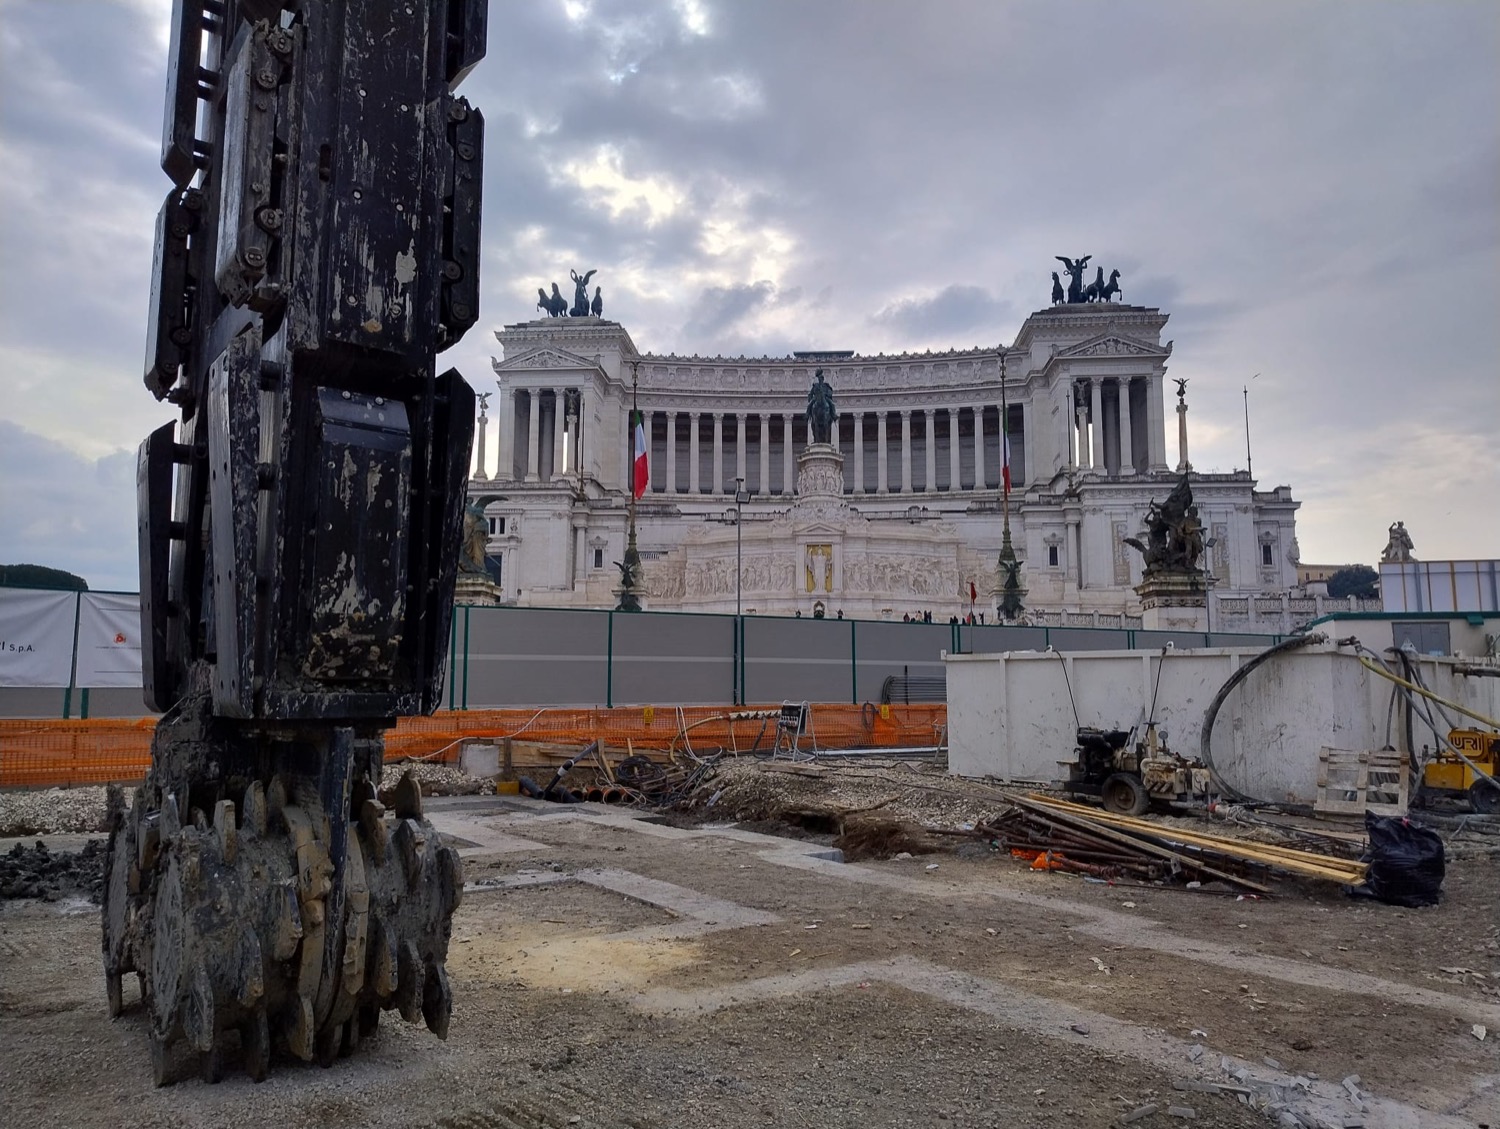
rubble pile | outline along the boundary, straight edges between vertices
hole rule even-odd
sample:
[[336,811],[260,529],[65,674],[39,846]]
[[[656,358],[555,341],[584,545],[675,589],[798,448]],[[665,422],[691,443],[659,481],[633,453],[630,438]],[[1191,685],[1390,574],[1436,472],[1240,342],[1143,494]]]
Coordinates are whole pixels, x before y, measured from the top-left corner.
[[0,837],[21,837],[39,835],[102,832],[107,831],[106,790],[104,786],[79,787],[24,791],[0,791]]
[[100,902],[105,874],[105,842],[101,839],[89,840],[79,852],[52,851],[39,839],[33,848],[17,842],[9,852],[0,856],[0,899],[35,898],[50,902],[66,895],[83,895],[96,904]]

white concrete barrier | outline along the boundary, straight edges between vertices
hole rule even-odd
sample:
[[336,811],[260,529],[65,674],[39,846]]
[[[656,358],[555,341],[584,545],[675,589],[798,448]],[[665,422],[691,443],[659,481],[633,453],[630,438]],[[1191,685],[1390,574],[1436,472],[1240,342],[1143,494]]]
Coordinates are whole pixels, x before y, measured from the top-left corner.
[[[1238,647],[1160,652],[1122,651],[1074,653],[1022,652],[946,656],[950,772],[1013,782],[1055,782],[1066,778],[1077,726],[1128,729],[1154,716],[1173,751],[1197,760],[1205,714],[1220,686],[1258,651]],[[1316,799],[1319,748],[1326,746],[1353,749],[1406,748],[1401,700],[1390,709],[1392,684],[1363,667],[1351,651],[1326,644],[1277,655],[1252,673],[1232,692],[1216,719],[1212,747],[1214,766],[1231,785],[1256,798],[1309,805]],[[1446,658],[1417,659],[1429,690],[1493,718],[1500,715],[1500,679],[1463,676],[1455,669],[1472,663]],[[1431,732],[1418,720],[1414,736],[1418,748],[1435,744]],[[1454,714],[1459,725],[1474,724]]]

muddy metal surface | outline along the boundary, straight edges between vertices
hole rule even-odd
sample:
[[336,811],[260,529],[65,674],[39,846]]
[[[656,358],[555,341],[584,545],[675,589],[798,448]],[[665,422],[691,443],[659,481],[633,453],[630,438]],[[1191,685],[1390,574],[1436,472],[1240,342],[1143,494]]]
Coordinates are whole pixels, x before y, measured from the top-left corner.
[[100,966],[97,909],[79,900],[0,904],[0,1086],[6,1126],[565,1127],[933,1126],[1036,1127],[1172,1126],[1346,1125],[1425,1127],[1500,1125],[1500,873],[1487,861],[1452,864],[1442,907],[1399,910],[1317,892],[1261,903],[1187,892],[1098,886],[972,852],[847,865],[819,857],[825,846],[726,828],[673,828],[593,805],[561,808],[510,799],[431,801],[433,822],[462,846],[469,889],[456,918],[449,968],[456,1000],[448,1043],[397,1022],[330,1070],[284,1062],[259,1086],[237,1073],[215,1087],[192,1079],[154,1090],[140,1008],[109,1021]]

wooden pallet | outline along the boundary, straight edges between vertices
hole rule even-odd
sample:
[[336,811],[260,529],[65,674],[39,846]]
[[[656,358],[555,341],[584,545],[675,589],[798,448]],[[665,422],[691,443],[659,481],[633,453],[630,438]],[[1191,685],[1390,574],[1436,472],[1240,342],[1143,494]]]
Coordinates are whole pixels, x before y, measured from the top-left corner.
[[1324,747],[1320,750],[1317,796],[1313,809],[1320,813],[1361,815],[1367,811],[1380,815],[1406,815],[1409,796],[1409,778],[1406,753],[1394,750],[1374,751],[1345,750]]

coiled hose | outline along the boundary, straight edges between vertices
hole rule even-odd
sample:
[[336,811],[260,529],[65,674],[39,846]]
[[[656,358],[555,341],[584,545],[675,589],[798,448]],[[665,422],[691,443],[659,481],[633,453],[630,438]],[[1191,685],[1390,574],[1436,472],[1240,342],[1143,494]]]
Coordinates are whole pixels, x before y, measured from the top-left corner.
[[1205,714],[1200,740],[1200,760],[1208,770],[1211,778],[1219,792],[1238,802],[1264,805],[1272,802],[1253,797],[1229,784],[1218,771],[1213,762],[1211,748],[1212,733],[1218,712],[1235,688],[1256,669],[1274,657],[1312,644],[1327,642],[1329,637],[1321,633],[1292,636],[1263,651],[1233,673],[1219,690]]

